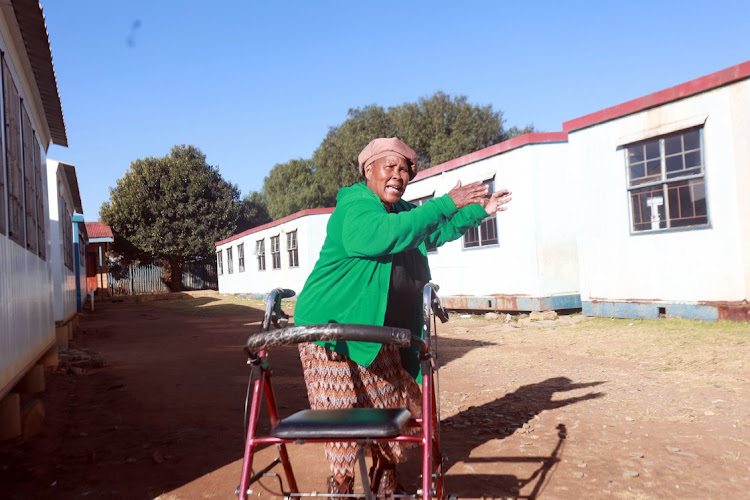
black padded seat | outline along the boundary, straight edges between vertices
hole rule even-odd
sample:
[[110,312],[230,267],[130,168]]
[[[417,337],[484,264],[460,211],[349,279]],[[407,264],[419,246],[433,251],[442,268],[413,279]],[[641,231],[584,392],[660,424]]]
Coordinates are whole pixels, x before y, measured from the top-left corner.
[[270,431],[270,436],[285,439],[338,439],[383,438],[395,437],[401,434],[403,429],[411,417],[411,413],[405,409],[388,409],[355,408],[335,410],[302,410],[284,419]]

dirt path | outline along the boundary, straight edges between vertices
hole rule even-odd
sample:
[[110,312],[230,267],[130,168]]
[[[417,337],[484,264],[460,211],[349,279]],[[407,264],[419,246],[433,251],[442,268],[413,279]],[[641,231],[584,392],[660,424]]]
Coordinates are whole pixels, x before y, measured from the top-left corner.
[[[462,498],[750,498],[750,325],[727,325],[704,328],[688,322],[616,322],[572,316],[553,321],[511,322],[454,318],[440,329],[443,442],[447,456],[448,489]],[[234,499],[241,466],[243,406],[248,374],[241,348],[249,332],[255,332],[262,313],[237,301],[207,297],[170,303],[103,303],[81,317],[81,332],[68,354],[82,355],[81,368],[47,374],[48,390],[43,396],[47,414],[44,432],[24,443],[0,448],[0,482],[3,498],[205,499]],[[284,348],[274,353],[275,383],[283,413],[307,406],[295,348]],[[301,485],[322,490],[326,469],[319,446],[293,446],[291,452]],[[278,484],[268,478],[254,491],[253,498],[277,498]]]

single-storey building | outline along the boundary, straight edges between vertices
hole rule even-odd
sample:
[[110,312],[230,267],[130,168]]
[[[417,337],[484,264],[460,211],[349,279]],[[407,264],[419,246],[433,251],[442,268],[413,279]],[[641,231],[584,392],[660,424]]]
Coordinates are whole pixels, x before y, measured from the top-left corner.
[[107,224],[100,222],[85,222],[87,233],[89,238],[86,253],[86,289],[89,293],[93,292],[101,297],[108,293],[108,283],[107,279],[108,271],[108,263],[106,255],[111,245],[114,241],[112,230]]
[[0,5],[0,115],[3,122],[0,167],[0,440],[18,435],[22,431],[20,395],[36,393],[44,388],[43,362],[55,344],[55,331],[48,208],[46,153],[51,143],[67,146],[66,132],[42,9],[37,1],[11,0]]
[[278,220],[248,230],[216,243],[217,266],[219,291],[223,293],[265,297],[273,288],[282,287],[300,292],[307,277],[311,272],[316,262],[324,240],[327,223],[333,208],[304,210]]
[[661,315],[712,320],[724,318],[750,320],[750,192],[750,60],[716,73],[566,122],[562,127],[569,137],[569,169],[575,176],[579,224],[578,238],[581,298],[585,314],[622,317],[657,317]]
[[67,347],[68,343],[77,327],[77,314],[81,309],[85,297],[86,265],[85,266],[87,235],[82,213],[82,207],[75,166],[47,158],[48,190],[49,194],[50,250],[50,261],[52,272],[52,290],[54,302],[54,319],[59,347]]
[[[457,182],[485,181],[494,190],[508,187],[514,194],[507,211],[494,215],[460,239],[428,252],[433,281],[441,286],[440,294],[448,307],[474,310],[529,311],[552,309],[582,309],[585,314],[627,318],[669,316],[705,319],[750,319],[750,197],[744,195],[750,188],[750,61],[662,91],[563,123],[563,131],[525,134],[420,172],[405,190],[404,199],[419,204],[448,192]],[[265,293],[255,282],[237,276],[230,282],[219,279],[221,293]],[[325,237],[325,222],[320,220],[308,243],[313,264]],[[305,211],[293,215],[297,225],[304,225]],[[263,286],[288,286],[281,279]],[[295,283],[304,282],[304,277],[296,274]]]

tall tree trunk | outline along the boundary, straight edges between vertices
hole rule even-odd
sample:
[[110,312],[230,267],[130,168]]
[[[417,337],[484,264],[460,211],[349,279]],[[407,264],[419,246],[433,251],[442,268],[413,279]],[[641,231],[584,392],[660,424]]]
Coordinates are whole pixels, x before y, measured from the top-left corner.
[[170,282],[169,284],[171,292],[178,292],[182,291],[182,281],[184,262],[182,259],[169,259],[170,271]]

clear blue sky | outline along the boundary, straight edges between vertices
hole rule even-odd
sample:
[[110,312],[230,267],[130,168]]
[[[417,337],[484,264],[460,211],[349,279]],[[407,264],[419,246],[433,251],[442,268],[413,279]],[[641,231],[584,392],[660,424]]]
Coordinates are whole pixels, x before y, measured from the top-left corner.
[[386,107],[414,101],[439,90],[502,111],[507,126],[532,124],[540,131],[560,131],[562,122],[750,60],[750,2],[741,0],[597,1],[337,1],[160,1],[42,0],[69,140],[69,148],[51,147],[47,156],[76,165],[86,221],[98,220],[99,207],[134,159],[166,155],[174,144],[191,144],[199,147],[227,180],[238,185],[243,195],[262,187],[263,179],[274,165],[296,158],[310,158],[330,127],[344,122],[348,109],[374,104]]

